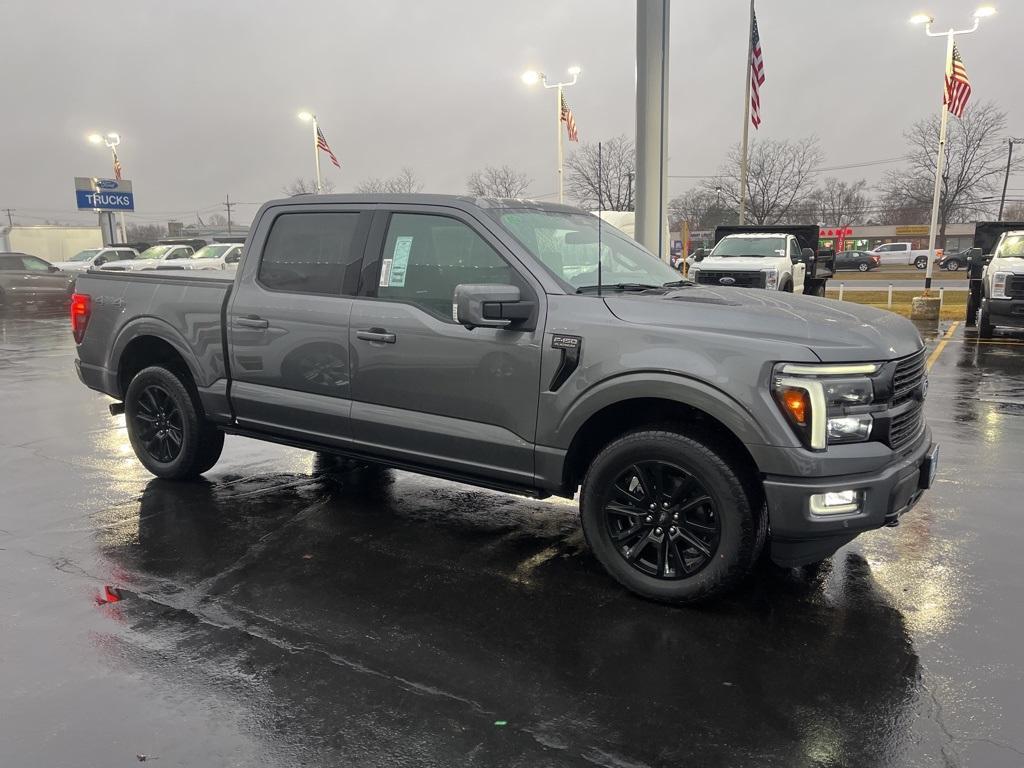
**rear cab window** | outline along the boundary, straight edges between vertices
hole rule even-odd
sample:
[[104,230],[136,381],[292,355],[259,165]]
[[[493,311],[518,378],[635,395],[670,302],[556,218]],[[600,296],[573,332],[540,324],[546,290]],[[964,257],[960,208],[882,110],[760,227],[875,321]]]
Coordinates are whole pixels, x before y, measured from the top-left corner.
[[260,259],[257,280],[263,287],[273,291],[334,295],[354,295],[358,288],[362,257],[361,239],[357,238],[361,216],[359,212],[326,212],[282,213],[274,219]]

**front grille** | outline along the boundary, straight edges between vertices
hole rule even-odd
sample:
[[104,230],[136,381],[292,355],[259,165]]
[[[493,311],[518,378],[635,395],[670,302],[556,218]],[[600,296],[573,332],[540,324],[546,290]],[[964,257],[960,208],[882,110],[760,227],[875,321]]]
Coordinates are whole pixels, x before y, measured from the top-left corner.
[[1005,295],[1012,298],[1024,298],[1024,276],[1011,276],[1007,278],[1005,290]]
[[732,278],[735,282],[730,284],[731,287],[765,288],[765,272],[737,271],[705,270],[701,269],[697,275],[697,284],[720,285],[721,278]]
[[924,425],[922,404],[916,403],[906,410],[892,418],[889,431],[889,444],[892,449],[898,451],[910,444],[921,432]]
[[898,404],[909,398],[920,385],[925,375],[925,350],[923,349],[918,352],[897,362],[893,378],[893,403]]

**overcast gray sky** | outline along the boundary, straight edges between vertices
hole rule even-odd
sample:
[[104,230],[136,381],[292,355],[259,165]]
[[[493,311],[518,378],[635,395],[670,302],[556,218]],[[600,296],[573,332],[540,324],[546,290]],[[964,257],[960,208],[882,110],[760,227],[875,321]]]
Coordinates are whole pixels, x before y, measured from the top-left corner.
[[[323,172],[344,192],[368,176],[388,176],[409,165],[432,192],[464,192],[466,175],[483,165],[509,163],[532,177],[531,194],[542,197],[555,191],[554,94],[522,85],[518,75],[531,66],[558,77],[572,63],[583,67],[578,85],[567,91],[583,141],[634,133],[635,3],[631,0],[363,0],[294,0],[290,2],[106,0],[99,4],[65,0],[5,0],[0,14],[3,118],[0,128],[0,207],[14,207],[20,223],[75,219],[73,176],[109,174],[109,156],[84,140],[92,130],[121,132],[124,175],[134,181],[138,212],[130,221],[163,221],[216,212],[225,194],[250,204],[279,196],[282,185],[313,172],[308,127],[295,118],[301,108],[314,109],[343,169],[323,163]],[[952,0],[759,0],[758,13],[766,69],[760,138],[820,136],[828,166],[890,158],[904,153],[903,128],[940,107],[944,43],[905,21],[924,4],[941,27],[967,26],[976,3]],[[747,22],[746,0],[674,0],[671,10],[670,175],[712,174],[741,130]],[[998,15],[958,43],[974,89],[973,99],[995,99],[1008,114],[1011,133],[1024,136],[1024,87],[1020,74],[1019,44],[1024,26],[1024,1],[998,0]],[[888,166],[873,166],[837,175],[876,181]],[[674,195],[694,184],[690,179],[673,178],[669,189]],[[245,204],[235,214],[246,221],[256,208]],[[1020,175],[1010,185],[1024,188]]]

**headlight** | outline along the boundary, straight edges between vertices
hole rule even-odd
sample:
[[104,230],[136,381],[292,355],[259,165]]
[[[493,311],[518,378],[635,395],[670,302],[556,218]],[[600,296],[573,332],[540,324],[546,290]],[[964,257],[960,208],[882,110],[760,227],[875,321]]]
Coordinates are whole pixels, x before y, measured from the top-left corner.
[[824,450],[830,444],[868,441],[870,437],[874,418],[864,410],[874,402],[874,387],[869,375],[877,373],[881,366],[873,362],[847,365],[781,364],[777,366],[772,378],[773,396],[794,430],[806,446],[815,450]]
[[777,290],[778,286],[778,268],[774,267],[768,269],[762,270],[765,276],[765,288],[769,290]]
[[1006,293],[1006,284],[1008,279],[1012,273],[1006,272],[995,272],[992,278],[992,285],[991,298],[1000,299],[1010,298]]

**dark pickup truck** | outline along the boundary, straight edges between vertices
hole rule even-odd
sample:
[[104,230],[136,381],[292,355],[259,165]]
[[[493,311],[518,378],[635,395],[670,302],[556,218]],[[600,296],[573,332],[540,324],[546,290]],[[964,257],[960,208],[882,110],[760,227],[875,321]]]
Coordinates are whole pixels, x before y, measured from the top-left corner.
[[587,213],[562,205],[430,195],[382,196],[336,195],[267,202],[257,214],[234,278],[188,272],[85,273],[70,306],[80,377],[86,385],[123,402],[129,438],[141,462],[158,477],[187,480],[214,467],[227,433],[294,445],[535,497],[580,495],[582,527],[595,555],[615,579],[642,596],[669,602],[688,602],[719,593],[748,573],[767,543],[771,558],[785,567],[820,561],[861,532],[897,522],[931,483],[937,454],[922,414],[926,377],[922,339],[911,324],[894,314],[808,296],[692,284],[626,236]]

